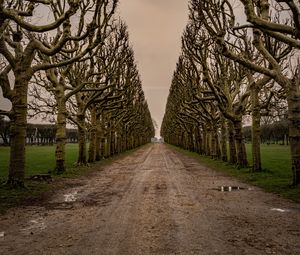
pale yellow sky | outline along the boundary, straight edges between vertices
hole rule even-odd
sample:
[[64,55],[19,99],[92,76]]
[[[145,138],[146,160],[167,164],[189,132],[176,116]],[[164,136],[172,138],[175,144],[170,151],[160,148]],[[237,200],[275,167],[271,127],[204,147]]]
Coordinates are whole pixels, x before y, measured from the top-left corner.
[[160,125],[163,117],[167,98],[172,77],[180,52],[181,40],[181,36],[188,20],[188,0],[120,0],[119,7],[119,13],[123,20],[127,23],[130,35],[130,40],[133,46],[135,56],[141,76],[146,97],[152,116]]

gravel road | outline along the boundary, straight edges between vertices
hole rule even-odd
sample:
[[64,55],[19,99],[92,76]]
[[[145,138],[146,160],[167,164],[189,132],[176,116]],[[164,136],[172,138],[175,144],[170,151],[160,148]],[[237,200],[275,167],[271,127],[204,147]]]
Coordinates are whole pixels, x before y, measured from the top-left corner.
[[[20,208],[11,209],[8,213],[0,217],[0,234],[4,231],[4,236],[0,236],[0,254],[46,254],[88,254],[118,254],[122,255],[173,254],[260,254],[300,254],[300,205],[265,192],[256,187],[250,186],[207,168],[194,159],[177,153],[164,144],[151,144],[143,147],[127,156],[101,167],[96,171],[86,177],[64,181],[65,189],[60,189],[47,200]],[[218,189],[222,186],[240,187],[239,191],[234,189],[230,192],[223,192]]]

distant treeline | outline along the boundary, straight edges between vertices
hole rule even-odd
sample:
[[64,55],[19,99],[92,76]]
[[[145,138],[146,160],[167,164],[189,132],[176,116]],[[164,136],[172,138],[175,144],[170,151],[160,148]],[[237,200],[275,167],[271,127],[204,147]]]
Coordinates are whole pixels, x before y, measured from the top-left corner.
[[[26,133],[26,144],[31,145],[52,145],[55,143],[56,127],[55,125],[49,124],[33,124],[29,123],[27,124]],[[9,146],[10,144],[10,140],[9,138],[10,134],[9,129],[10,131],[10,122],[4,119],[0,120],[0,145]],[[78,141],[77,129],[67,129],[66,132],[67,143],[77,143]]]
[[[261,143],[269,144],[274,143],[272,144],[277,144],[288,145],[289,143],[288,138],[289,134],[288,129],[288,121],[285,119],[282,120],[273,122],[274,123],[261,125],[260,133]],[[244,136],[245,142],[251,142],[251,126],[245,126],[243,129]]]

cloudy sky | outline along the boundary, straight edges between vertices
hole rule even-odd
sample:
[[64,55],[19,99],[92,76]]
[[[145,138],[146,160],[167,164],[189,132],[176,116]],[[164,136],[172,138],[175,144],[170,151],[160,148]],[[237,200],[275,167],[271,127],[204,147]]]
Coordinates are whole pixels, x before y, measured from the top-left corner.
[[123,20],[127,23],[130,35],[130,39],[135,53],[135,56],[141,76],[146,97],[152,116],[160,126],[163,117],[167,98],[172,77],[180,52],[181,36],[187,23],[188,13],[188,0],[120,0],[119,9],[119,13]]
[[[188,13],[188,0],[120,0],[118,11],[123,20],[127,23],[130,35],[130,40],[134,50],[137,63],[143,84],[143,88],[152,116],[158,124],[160,126],[164,113],[167,98],[172,77],[180,52],[181,36],[187,23]],[[0,88],[0,105],[1,109],[10,109],[10,105],[9,101],[3,98]],[[34,120],[29,121],[34,123]]]

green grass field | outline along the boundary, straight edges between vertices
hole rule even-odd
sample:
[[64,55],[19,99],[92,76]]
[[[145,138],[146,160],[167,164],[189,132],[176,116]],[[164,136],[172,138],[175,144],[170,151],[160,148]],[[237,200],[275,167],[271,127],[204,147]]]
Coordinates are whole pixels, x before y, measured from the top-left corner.
[[[9,147],[0,147],[0,214],[4,213],[10,208],[35,199],[41,199],[41,195],[53,189],[56,189],[55,186],[49,185],[47,183],[27,180],[25,189],[12,189],[4,185],[8,174],[9,156]],[[55,166],[55,146],[26,146],[26,176],[38,174],[48,173],[49,170],[53,170]],[[68,173],[62,175],[61,177],[80,175],[86,173],[89,169],[86,167],[78,167],[74,168],[73,165],[77,158],[78,146],[77,144],[68,144],[66,148],[66,164],[68,171]]]
[[[39,174],[46,173],[50,170],[53,170],[55,166],[55,146],[26,146],[26,177],[35,174]],[[0,147],[0,178],[6,177],[8,173],[9,157],[9,147]],[[78,144],[67,144],[66,149],[66,167],[68,168],[72,166],[76,162],[78,149]]]
[[[300,186],[292,188],[289,186],[292,182],[292,177],[290,153],[290,146],[274,145],[265,145],[264,143],[261,147],[262,163],[263,171],[259,173],[253,173],[250,168],[238,169],[234,166],[218,160],[214,160],[206,156],[201,156],[196,153],[189,152],[172,146],[175,149],[187,155],[189,155],[197,159],[201,162],[214,169],[222,171],[228,174],[228,175],[236,177],[245,182],[261,187],[267,191],[275,193],[294,200],[300,202]],[[252,162],[251,144],[247,144],[247,153],[250,166]]]

